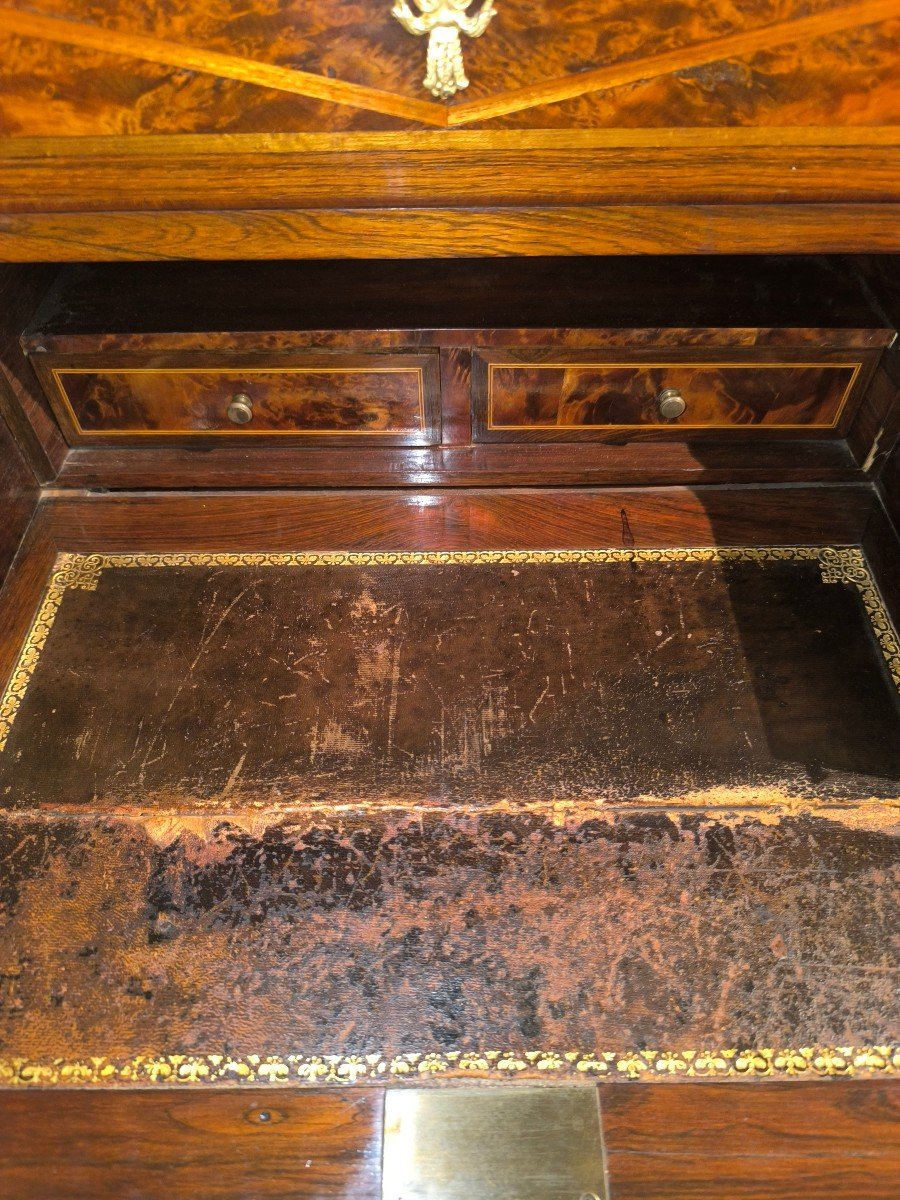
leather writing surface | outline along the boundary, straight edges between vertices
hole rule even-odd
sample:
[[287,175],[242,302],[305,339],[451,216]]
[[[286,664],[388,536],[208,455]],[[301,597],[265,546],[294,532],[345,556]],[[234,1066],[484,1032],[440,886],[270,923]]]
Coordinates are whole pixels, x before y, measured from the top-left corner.
[[293,1081],[381,1080],[420,1069],[546,1078],[694,1071],[714,1075],[888,1071],[898,1022],[889,954],[896,852],[891,805],[900,787],[900,664],[890,623],[859,550],[780,548],[407,555],[72,555],[61,559],[4,700],[5,742],[0,758],[6,873],[1,1070],[47,1082]]

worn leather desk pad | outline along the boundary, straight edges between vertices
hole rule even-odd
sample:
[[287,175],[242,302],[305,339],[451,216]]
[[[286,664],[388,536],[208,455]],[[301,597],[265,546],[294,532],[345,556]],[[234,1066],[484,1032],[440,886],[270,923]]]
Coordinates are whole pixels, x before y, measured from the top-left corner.
[[55,1082],[380,1079],[430,1072],[628,1075],[788,1073],[792,1053],[802,1074],[889,1070],[897,1025],[892,804],[900,795],[900,651],[876,586],[858,550],[766,549],[392,555],[62,555],[3,701],[0,761],[3,920],[0,926],[0,1054],[10,1079]]

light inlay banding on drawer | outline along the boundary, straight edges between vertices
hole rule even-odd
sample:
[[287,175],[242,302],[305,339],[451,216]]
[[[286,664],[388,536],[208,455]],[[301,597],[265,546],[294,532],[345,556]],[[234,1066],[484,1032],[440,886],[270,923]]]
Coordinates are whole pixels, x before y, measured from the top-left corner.
[[40,355],[34,358],[64,430],[73,444],[111,440],[127,441],[270,437],[315,441],[326,439],[370,439],[374,442],[421,445],[436,442],[439,428],[439,380],[436,355],[429,354],[376,356],[379,361],[275,364],[155,365],[45,363]]
[[[839,429],[863,367],[862,361],[620,361],[536,361],[476,352],[473,387],[476,436],[486,440],[555,439],[590,440],[621,429],[667,430],[676,433],[708,430],[833,432]],[[665,403],[668,397],[676,415],[670,416]]]

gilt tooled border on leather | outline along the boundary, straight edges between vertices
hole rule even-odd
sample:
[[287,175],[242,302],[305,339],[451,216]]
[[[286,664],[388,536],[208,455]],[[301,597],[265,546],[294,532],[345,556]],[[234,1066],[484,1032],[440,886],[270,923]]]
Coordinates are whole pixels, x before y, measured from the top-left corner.
[[0,701],[0,749],[2,753],[67,589],[95,590],[105,569],[202,567],[213,566],[286,567],[404,565],[575,563],[598,564],[628,562],[684,562],[783,561],[818,560],[824,582],[856,585],[894,685],[900,690],[900,641],[861,549],[852,547],[764,546],[725,548],[608,549],[518,551],[230,553],[129,553],[91,554],[62,553],[58,556],[36,615]]
[[[733,1048],[686,1050],[497,1050],[393,1055],[306,1055],[148,1054],[120,1060],[99,1056],[71,1060],[0,1058],[0,1087],[106,1085],[310,1085],[401,1082],[439,1076],[649,1080],[740,1078],[803,1078],[891,1076],[900,1072],[900,1046],[861,1047]],[[0,747],[2,751],[67,589],[96,590],[103,569],[226,566],[278,566],[405,565],[662,562],[817,561],[824,582],[856,585],[893,682],[900,691],[900,641],[861,549],[852,547],[766,546],[762,547],[519,551],[256,553],[173,553],[59,554],[37,612],[0,703]]]

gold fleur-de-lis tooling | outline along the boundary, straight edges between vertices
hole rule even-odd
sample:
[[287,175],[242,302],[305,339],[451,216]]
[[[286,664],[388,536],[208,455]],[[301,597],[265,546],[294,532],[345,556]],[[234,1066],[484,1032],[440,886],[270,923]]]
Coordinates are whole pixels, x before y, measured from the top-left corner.
[[408,32],[417,36],[429,35],[426,76],[423,82],[426,89],[437,98],[446,99],[470,85],[464,67],[461,38],[461,32],[475,38],[481,36],[496,13],[493,0],[485,0],[480,10],[473,17],[467,14],[474,0],[413,0],[420,11],[420,16],[412,10],[406,0],[396,0],[391,13]]

